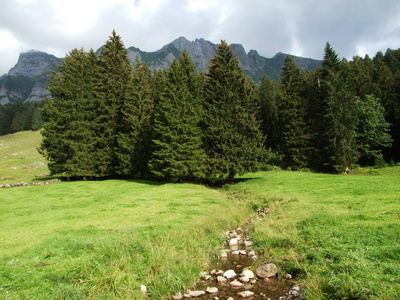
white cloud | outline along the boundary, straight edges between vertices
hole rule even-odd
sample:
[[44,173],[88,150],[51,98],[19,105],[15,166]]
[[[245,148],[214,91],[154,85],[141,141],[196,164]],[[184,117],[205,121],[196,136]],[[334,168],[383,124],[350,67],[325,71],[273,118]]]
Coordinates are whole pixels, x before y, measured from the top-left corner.
[[241,43],[247,51],[254,49],[264,56],[271,57],[279,51],[318,59],[322,58],[325,44],[328,40],[340,57],[350,58],[354,55],[367,53],[373,57],[377,51],[400,47],[400,4],[397,0],[375,1],[371,0],[361,1],[333,0],[329,1],[311,0],[283,0],[277,1],[265,0],[115,0],[3,0],[0,12],[0,74],[4,74],[16,63],[19,52],[34,49],[51,53],[60,57],[74,48],[97,49],[107,40],[113,29],[121,36],[126,46],[134,46],[146,51],[155,51],[181,35],[191,40],[202,37],[218,44],[222,38],[229,43]]

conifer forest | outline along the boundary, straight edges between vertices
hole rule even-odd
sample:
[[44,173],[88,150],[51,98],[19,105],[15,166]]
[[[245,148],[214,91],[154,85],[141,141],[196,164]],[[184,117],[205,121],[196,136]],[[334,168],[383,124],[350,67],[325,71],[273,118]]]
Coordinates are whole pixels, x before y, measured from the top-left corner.
[[385,54],[378,52],[375,57],[355,57],[351,60],[341,59],[328,42],[325,47],[322,64],[313,72],[299,69],[290,56],[286,56],[280,80],[271,81],[264,76],[259,87],[245,76],[230,46],[224,41],[218,46],[217,53],[211,60],[207,73],[198,72],[186,51],[166,69],[152,71],[139,60],[132,66],[120,36],[114,31],[99,52],[74,49],[68,53],[58,71],[52,74],[48,87],[53,99],[44,101],[41,124],[43,140],[38,150],[47,159],[50,173],[73,178],[97,178],[110,177],[149,178],[163,181],[200,182],[231,181],[235,175],[265,169],[271,164],[286,169],[338,173],[348,172],[360,165],[373,165],[394,164],[400,161],[400,50],[387,50]]

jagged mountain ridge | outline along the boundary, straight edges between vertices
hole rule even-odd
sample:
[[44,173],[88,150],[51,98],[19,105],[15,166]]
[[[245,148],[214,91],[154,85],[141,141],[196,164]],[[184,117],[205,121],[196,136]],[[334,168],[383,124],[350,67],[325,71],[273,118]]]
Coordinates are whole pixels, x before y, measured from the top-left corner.
[[[45,89],[51,70],[55,70],[57,65],[61,63],[61,59],[49,54],[38,51],[30,51],[25,53],[21,53],[17,63],[7,74],[0,77],[0,104],[13,103],[31,101],[40,101],[50,96],[50,93]],[[216,49],[217,45],[201,38],[190,41],[183,37],[179,38],[164,46],[159,50],[152,52],[141,51],[138,47],[128,47],[128,55],[134,65],[137,56],[153,70],[168,67],[176,57],[178,60],[184,49],[187,49],[197,69],[206,72],[209,61],[216,53]],[[280,53],[271,58],[267,58],[260,56],[256,50],[252,50],[247,53],[241,44],[232,44],[233,51],[240,61],[240,66],[248,77],[249,76],[258,85],[264,73],[269,79],[278,79],[280,75],[284,60],[286,54]],[[305,70],[315,70],[321,61],[312,59],[293,56],[291,55],[296,64],[301,68]]]

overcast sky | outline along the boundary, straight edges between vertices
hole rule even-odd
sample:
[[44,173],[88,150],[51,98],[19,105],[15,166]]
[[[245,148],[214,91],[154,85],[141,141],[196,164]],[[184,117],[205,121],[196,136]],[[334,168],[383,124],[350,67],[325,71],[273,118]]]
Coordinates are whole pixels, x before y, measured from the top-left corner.
[[271,57],[279,52],[318,59],[322,59],[324,46],[328,40],[334,50],[342,57],[350,59],[355,55],[363,56],[367,54],[373,57],[378,50],[384,52],[387,48],[400,49],[400,0],[395,0],[0,0],[0,75],[5,73],[17,63],[19,53],[35,49],[63,57],[73,48],[97,49],[107,40],[114,28],[121,37],[126,47],[134,46],[146,51],[155,51],[182,35],[191,40],[202,38],[218,44],[222,38],[229,43],[241,43],[248,53],[252,48],[265,57]]

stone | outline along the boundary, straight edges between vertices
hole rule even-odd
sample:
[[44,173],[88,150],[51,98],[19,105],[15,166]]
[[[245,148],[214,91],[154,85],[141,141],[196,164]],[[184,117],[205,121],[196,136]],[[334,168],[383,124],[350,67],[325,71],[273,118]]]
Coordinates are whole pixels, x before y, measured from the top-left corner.
[[172,296],[172,299],[175,300],[179,300],[183,299],[183,296],[181,292],[178,293]]
[[232,297],[230,297],[226,300],[234,300],[234,298]]
[[253,296],[254,294],[254,292],[248,291],[242,291],[244,292],[239,292],[237,295],[242,298],[248,298]]
[[247,255],[247,252],[244,250],[238,250],[239,254],[242,255]]
[[238,245],[238,239],[236,238],[232,238],[229,242],[229,246],[234,246]]
[[227,283],[228,279],[222,276],[218,276],[217,278],[217,282],[220,283]]
[[242,278],[241,276],[239,280],[244,283],[248,283],[250,280],[248,277],[244,276],[242,276]]
[[231,286],[234,287],[243,287],[243,283],[235,279],[236,280],[234,280],[231,282],[230,283]]
[[246,247],[250,247],[253,243],[250,241],[244,241],[243,245]]
[[225,278],[230,279],[235,278],[236,276],[236,274],[234,270],[227,270],[223,275]]
[[221,254],[221,258],[227,258],[228,256],[229,255],[225,252],[222,252]]
[[253,279],[255,277],[254,273],[250,270],[249,270],[246,269],[242,271],[241,275],[244,276],[248,277],[249,279]]
[[292,279],[292,275],[290,274],[286,274],[286,277],[285,278],[289,280]]
[[253,251],[249,251],[247,255],[250,257],[255,256],[255,252]]
[[205,295],[205,291],[191,291],[188,293],[190,297],[199,297],[203,295]]
[[147,289],[145,285],[141,285],[140,288],[141,292],[143,293],[147,293]]
[[233,255],[239,255],[239,251],[237,250],[235,250],[230,253]]
[[225,274],[224,273],[224,271],[220,270],[219,270],[215,273],[217,276]]
[[214,287],[207,287],[206,292],[210,294],[214,294],[218,293],[218,288]]
[[278,270],[277,266],[276,265],[272,263],[267,263],[269,264],[266,264],[257,268],[256,273],[258,277],[263,278],[269,278],[273,277],[277,274]]

